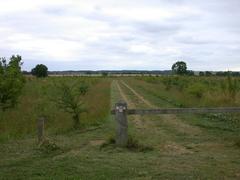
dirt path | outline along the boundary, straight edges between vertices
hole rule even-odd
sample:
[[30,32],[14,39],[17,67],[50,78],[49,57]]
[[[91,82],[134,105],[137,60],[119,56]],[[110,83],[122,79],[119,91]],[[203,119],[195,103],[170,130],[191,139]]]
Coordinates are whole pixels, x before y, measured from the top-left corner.
[[124,101],[127,103],[129,109],[130,108],[135,108],[135,106],[127,97],[120,86],[118,82],[116,82],[116,85],[119,92]]
[[149,107],[152,108],[156,108],[158,107],[152,104],[142,96],[136,92],[136,91],[123,81],[121,81],[122,84],[126,86],[129,90],[131,90],[133,94],[134,94],[143,102]]
[[[192,126],[186,123],[185,123],[175,115],[161,115],[162,119],[161,120],[165,123],[170,125],[175,128],[175,129],[181,133],[185,133],[191,135],[196,135],[202,132],[201,131],[198,127],[196,127]],[[154,105],[150,102],[147,100],[126,83],[123,81],[120,82],[126,87],[135,95],[144,103],[150,108],[158,108],[158,107]]]
[[[193,153],[180,144],[176,142],[172,136],[166,132],[166,131],[163,126],[159,128],[157,124],[160,122],[158,120],[156,123],[156,121],[151,118],[153,117],[146,116],[140,117],[142,116],[135,116],[134,120],[133,121],[137,128],[140,129],[142,134],[149,136],[150,139],[154,138],[157,141],[159,141],[159,144],[154,144],[155,148],[159,149],[160,151],[164,151],[165,154],[170,155],[168,154],[174,155],[189,154]],[[119,91],[122,95],[128,104],[130,101],[130,108],[137,108],[138,103],[142,104],[142,103],[146,106],[144,107],[153,108],[157,108],[157,107],[147,100],[136,91],[123,81],[119,81],[121,82],[116,84],[118,84]],[[120,86],[121,85],[126,88],[124,90],[130,90],[131,94],[132,94],[136,97],[142,101],[137,101],[133,103],[131,99],[128,97]],[[163,119],[161,115],[161,122],[165,121],[166,117],[164,115]],[[174,121],[176,120],[170,116],[172,115],[168,116],[171,117]],[[160,139],[164,138],[164,142]],[[147,117],[147,119],[145,118],[143,117]]]
[[[132,109],[136,108],[135,104],[128,98],[127,97],[123,90],[122,89],[117,81],[113,82],[115,83],[118,90],[120,94],[120,95],[125,102],[127,103],[128,107],[128,108],[132,108]],[[138,115],[134,115],[136,116],[131,116],[133,117],[133,121],[136,126],[137,129],[141,129],[144,128],[143,124],[141,120],[141,117]]]

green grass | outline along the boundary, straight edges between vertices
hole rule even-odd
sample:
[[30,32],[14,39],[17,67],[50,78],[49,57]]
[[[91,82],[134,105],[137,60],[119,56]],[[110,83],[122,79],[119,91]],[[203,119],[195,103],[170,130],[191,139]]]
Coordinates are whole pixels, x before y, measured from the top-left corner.
[[[55,117],[60,120],[55,120],[53,115],[51,122],[47,128],[47,137],[51,143],[57,146],[56,150],[53,150],[51,146],[46,149],[39,148],[36,142],[36,138],[33,136],[35,125],[29,126],[29,137],[27,132],[16,134],[17,139],[12,137],[0,144],[0,179],[240,179],[240,149],[236,142],[239,137],[239,132],[233,123],[228,122],[229,118],[221,117],[187,115],[175,116],[167,116],[163,115],[159,116],[140,116],[136,118],[129,116],[129,133],[133,139],[132,144],[151,148],[151,150],[143,151],[136,151],[126,148],[118,148],[114,146],[110,146],[102,147],[102,145],[115,136],[115,126],[114,117],[110,116],[109,111],[121,97],[115,83],[112,83],[110,97],[110,83],[115,79],[107,78],[105,79],[98,79],[93,83],[90,91],[86,98],[86,103],[94,108],[94,113],[82,116],[82,120],[86,125],[85,129],[75,130],[71,130],[71,117],[60,111],[49,105],[56,114]],[[180,92],[177,94],[172,94],[176,89],[167,92],[161,83],[157,84],[131,78],[121,78],[126,82],[141,95],[153,104],[162,107],[174,107],[178,102],[178,95],[182,96]],[[36,96],[34,92],[38,89],[36,86],[42,84],[42,80],[34,79],[27,84],[24,96],[28,98],[20,101],[27,103],[34,104],[31,99]],[[27,111],[29,111],[29,120],[33,117],[34,113],[33,108],[29,107],[25,111],[20,102],[19,107],[4,115],[6,119],[10,116],[15,118],[15,121],[22,116],[26,117]],[[122,85],[120,85],[127,98],[138,108],[147,108],[147,105],[142,102],[130,91]],[[6,132],[16,131],[16,127],[4,126]],[[55,122],[59,121],[62,125],[55,127]],[[137,126],[137,121],[142,124]],[[169,102],[164,101],[168,97]],[[65,123],[69,123],[68,129]],[[52,80],[47,79],[46,83]],[[69,130],[61,130],[61,128],[67,129]],[[17,137],[22,133],[22,137]],[[98,129],[94,129],[97,125]],[[93,106],[97,104],[100,106]]]
[[21,97],[20,97],[18,105],[13,109],[11,109],[1,114],[0,119],[0,140],[3,141],[20,138],[34,134],[36,130],[36,122],[39,116],[43,115],[47,116],[46,129],[48,133],[61,133],[67,131],[71,129],[73,125],[71,114],[69,114],[59,109],[57,105],[52,101],[51,102],[51,97],[54,93],[53,82],[57,83],[60,81],[66,81],[70,83],[76,82],[80,84],[82,82],[89,84],[89,91],[84,98],[84,102],[87,112],[82,114],[80,118],[81,124],[84,127],[98,125],[102,124],[109,115],[110,103],[110,90],[111,80],[107,79],[98,78],[64,77],[51,77],[44,79],[28,78]]

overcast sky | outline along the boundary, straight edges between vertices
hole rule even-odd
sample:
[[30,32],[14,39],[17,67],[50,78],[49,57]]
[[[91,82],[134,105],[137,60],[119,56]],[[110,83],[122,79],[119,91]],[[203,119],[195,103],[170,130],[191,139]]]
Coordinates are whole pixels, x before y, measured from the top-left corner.
[[50,70],[92,70],[109,69],[117,70],[126,69],[159,70],[170,69],[172,64],[179,60],[183,60],[187,62],[189,69],[196,70],[235,70],[240,71],[240,0],[87,0],[0,0],[0,57],[9,57],[13,54],[17,54],[21,55],[24,61],[24,69],[29,70],[37,64],[42,63],[47,65]]

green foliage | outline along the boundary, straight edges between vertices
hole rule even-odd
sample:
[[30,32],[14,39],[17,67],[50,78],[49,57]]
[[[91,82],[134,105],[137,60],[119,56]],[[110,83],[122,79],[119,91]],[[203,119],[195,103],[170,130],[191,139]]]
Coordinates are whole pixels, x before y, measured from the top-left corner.
[[129,136],[128,138],[127,147],[129,150],[137,152],[143,152],[152,151],[153,149],[153,147],[141,144],[137,139],[132,137],[133,136]]
[[5,58],[0,58],[0,110],[5,110],[14,106],[15,106],[20,95],[25,82],[23,74],[21,72],[21,67],[22,63],[21,60],[22,60],[20,55],[15,56],[13,55],[10,59],[9,63],[8,64]]
[[172,65],[172,69],[173,73],[179,75],[183,75],[187,74],[187,64],[186,63],[182,61],[179,61],[177,62]]
[[204,76],[205,74],[205,72],[201,72],[203,71],[199,72],[199,76]]
[[[155,149],[151,146],[147,145],[145,145],[139,142],[136,138],[131,135],[128,136],[128,141],[126,146],[126,150],[127,149],[131,151],[138,152],[145,152],[152,151]],[[100,146],[101,149],[106,147],[111,146],[115,148],[116,146],[116,141],[115,137],[112,136],[108,138],[107,141]]]
[[73,125],[72,114],[69,113],[59,108],[54,101],[50,100],[58,96],[59,90],[52,84],[59,84],[63,81],[67,82],[70,85],[77,81],[76,92],[83,83],[89,87],[87,93],[82,98],[82,102],[84,102],[84,107],[87,111],[80,114],[81,128],[88,128],[101,125],[106,121],[109,115],[110,107],[110,86],[111,80],[95,77],[58,77],[36,78],[29,76],[24,78],[26,82],[22,91],[21,95],[18,100],[18,104],[17,108],[12,108],[0,114],[0,141],[6,141],[14,139],[19,139],[36,133],[36,120],[40,116],[46,117],[46,134],[58,134],[65,133],[72,130]]
[[221,87],[224,93],[228,96],[229,100],[234,101],[236,100],[236,96],[238,91],[238,83],[237,79],[233,79],[230,74],[229,74],[226,80],[221,83]]
[[204,93],[205,88],[202,84],[198,83],[197,84],[193,84],[189,86],[187,90],[189,94],[190,94],[198,98],[202,98],[202,97]]
[[212,72],[208,71],[206,71],[205,74],[207,76],[212,76],[213,75]]
[[171,78],[167,77],[164,77],[162,80],[163,84],[165,85],[165,89],[168,90],[170,90],[172,86],[172,83]]
[[194,71],[190,70],[188,70],[186,74],[189,76],[194,76]]
[[36,64],[36,67],[32,69],[31,74],[32,72],[32,76],[33,75],[40,78],[41,77],[47,77],[48,75],[48,70],[47,66],[46,66],[42,64],[38,64],[37,66]]
[[55,143],[50,141],[51,140],[46,139],[44,140],[39,144],[39,148],[38,148],[41,152],[49,155],[49,154],[54,152],[59,151],[61,150],[59,146]]
[[88,87],[86,84],[80,85],[80,87],[78,87],[76,83],[69,84],[69,83],[63,81],[58,84],[55,83],[55,89],[56,89],[55,93],[55,98],[53,99],[59,107],[60,108],[69,113],[72,114],[72,117],[74,121],[74,125],[72,126],[76,129],[79,128],[80,122],[80,115],[81,113],[86,111],[84,107],[83,106],[83,96],[87,93]]
[[236,99],[236,95],[238,90],[237,80],[235,79],[231,79],[233,78],[229,75],[227,79],[228,85],[228,91],[230,99],[232,99],[234,101]]
[[85,95],[89,89],[89,86],[84,82],[82,82],[79,88],[80,93],[81,95]]

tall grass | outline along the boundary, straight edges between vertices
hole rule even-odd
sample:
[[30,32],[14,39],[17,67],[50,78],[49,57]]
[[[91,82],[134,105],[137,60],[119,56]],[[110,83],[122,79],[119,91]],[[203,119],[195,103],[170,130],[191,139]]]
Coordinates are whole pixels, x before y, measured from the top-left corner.
[[36,121],[39,116],[43,114],[47,117],[46,127],[47,133],[60,133],[69,130],[72,126],[72,122],[71,115],[61,110],[50,100],[50,96],[54,93],[54,88],[51,88],[53,82],[63,81],[76,81],[80,83],[83,82],[88,83],[89,87],[89,91],[84,98],[84,102],[86,106],[87,112],[82,114],[80,118],[83,123],[84,127],[101,124],[108,117],[110,106],[110,87],[111,81],[107,79],[100,78],[82,77],[50,77],[43,79],[37,79],[32,77],[28,78],[21,97],[17,106],[13,109],[11,109],[1,114],[0,115],[0,140],[6,140],[14,138],[20,138],[27,135],[31,135],[35,133],[36,129]]
[[[192,77],[170,76],[164,76],[162,77],[145,77],[137,78],[151,84],[156,85],[161,89],[162,96],[168,96],[168,94],[171,94],[171,98],[179,103],[189,107],[196,106],[240,106],[240,78],[225,77]],[[164,90],[166,93],[164,94]]]

